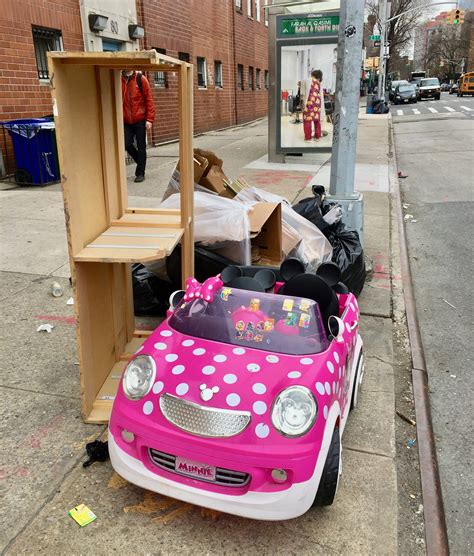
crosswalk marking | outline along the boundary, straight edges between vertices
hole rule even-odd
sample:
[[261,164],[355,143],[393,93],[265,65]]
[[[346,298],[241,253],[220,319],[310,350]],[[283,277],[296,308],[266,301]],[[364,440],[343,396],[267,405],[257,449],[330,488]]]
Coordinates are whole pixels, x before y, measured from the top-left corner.
[[439,112],[435,109],[431,107],[427,107],[430,112],[434,113],[438,113]]
[[468,106],[463,106],[461,105],[460,107],[465,110],[468,111],[472,111],[472,108],[466,107]]
[[450,112],[456,112],[454,111],[456,110],[451,107],[447,106],[444,108]]
[[417,109],[412,109],[414,114],[421,114],[421,112]]
[[397,115],[402,116],[403,114],[403,110],[399,109],[397,111]]

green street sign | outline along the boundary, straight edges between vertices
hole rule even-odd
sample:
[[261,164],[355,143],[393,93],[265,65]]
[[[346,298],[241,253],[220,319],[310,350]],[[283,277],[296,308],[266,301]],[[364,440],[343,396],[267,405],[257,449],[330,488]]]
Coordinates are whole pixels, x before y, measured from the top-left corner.
[[379,35],[370,35],[369,38],[370,41],[379,41],[381,38],[381,36]]
[[288,37],[314,37],[333,36],[338,34],[339,30],[339,15],[318,15],[320,14],[300,17],[294,16],[285,16],[279,19],[278,37],[283,38]]

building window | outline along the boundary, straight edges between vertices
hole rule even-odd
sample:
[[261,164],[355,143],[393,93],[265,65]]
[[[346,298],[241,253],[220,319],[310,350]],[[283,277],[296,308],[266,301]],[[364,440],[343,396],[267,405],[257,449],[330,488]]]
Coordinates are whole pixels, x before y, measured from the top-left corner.
[[242,12],[242,0],[235,0],[235,6],[237,11]]
[[259,22],[260,22],[260,8],[261,8],[260,4],[260,0],[255,0],[255,7],[256,21]]
[[206,59],[201,57],[197,57],[197,71],[198,87],[201,88],[206,88],[207,86],[206,71]]
[[254,88],[254,79],[253,81],[254,76],[253,72],[254,68],[251,66],[249,66],[248,75],[248,88],[249,90],[253,90]]
[[239,64],[238,63],[237,70],[237,89],[243,90],[244,89],[243,78],[243,65]]
[[247,0],[247,15],[249,18],[253,18],[253,0]]
[[190,62],[190,57],[189,53],[179,52],[178,53],[178,59],[185,62]]
[[[154,72],[154,86],[158,88],[166,88],[167,86],[167,77],[165,72]],[[156,51],[160,54],[166,55],[166,51],[165,49],[155,48]]]
[[264,73],[265,89],[269,90],[269,71],[267,70],[266,69]]
[[215,86],[219,88],[223,88],[222,73],[222,62],[220,61],[214,61],[214,78]]
[[42,27],[32,27],[33,38],[36,60],[38,75],[39,79],[49,79],[48,65],[47,60],[47,52],[54,51],[64,51],[61,31]]
[[256,80],[256,89],[260,89],[261,87],[261,82],[260,84],[261,78],[261,71],[258,67],[256,70],[255,82]]
[[[264,23],[268,28],[268,21],[269,23],[268,16],[268,10],[266,9],[264,9]],[[267,6],[268,4],[268,0],[264,0],[264,5]]]

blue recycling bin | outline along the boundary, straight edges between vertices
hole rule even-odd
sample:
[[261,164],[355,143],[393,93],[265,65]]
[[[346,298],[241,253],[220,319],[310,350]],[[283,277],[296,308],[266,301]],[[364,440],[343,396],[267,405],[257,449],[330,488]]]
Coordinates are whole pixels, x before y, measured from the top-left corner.
[[60,176],[56,142],[55,126],[54,121],[48,118],[39,118],[35,119],[26,119],[14,120],[1,123],[8,132],[12,141],[16,167],[15,176],[15,183],[26,185],[44,185],[57,182]]

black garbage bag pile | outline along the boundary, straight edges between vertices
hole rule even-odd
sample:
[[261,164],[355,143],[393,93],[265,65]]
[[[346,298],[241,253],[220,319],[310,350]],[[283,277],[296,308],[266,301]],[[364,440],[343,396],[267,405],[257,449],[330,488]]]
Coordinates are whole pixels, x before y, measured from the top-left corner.
[[357,297],[361,294],[366,278],[366,271],[364,253],[359,237],[358,232],[345,226],[341,220],[330,224],[324,218],[337,204],[325,201],[325,188],[321,186],[313,186],[313,197],[305,198],[293,206],[294,210],[317,226],[324,234],[333,247],[332,261],[336,263],[342,272],[342,281]]
[[134,312],[136,316],[165,316],[168,305],[168,298],[175,289],[172,284],[161,279],[140,263],[132,264],[132,279],[134,306]]

